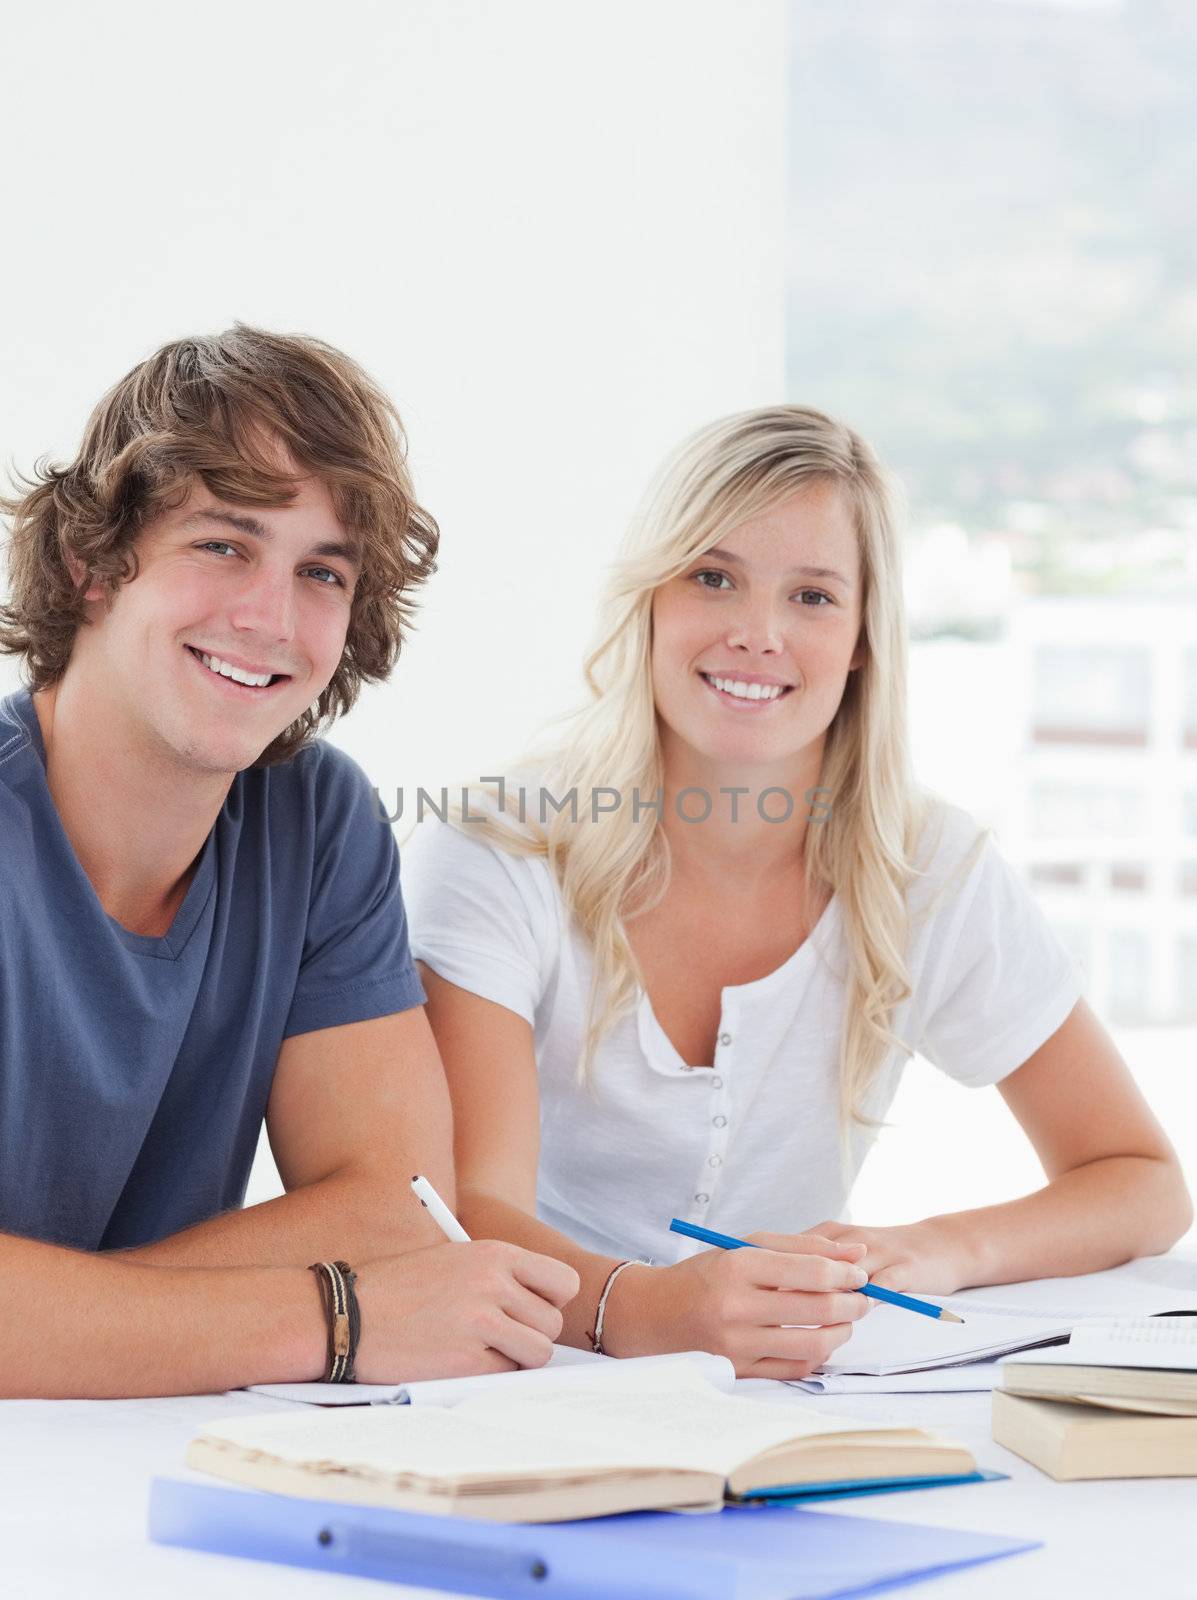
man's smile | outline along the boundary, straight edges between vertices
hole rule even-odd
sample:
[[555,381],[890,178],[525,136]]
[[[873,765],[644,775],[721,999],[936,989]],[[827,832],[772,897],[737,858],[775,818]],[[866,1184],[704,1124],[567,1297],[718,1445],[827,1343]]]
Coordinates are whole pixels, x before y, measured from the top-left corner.
[[201,672],[218,687],[240,696],[262,699],[291,682],[291,675],[272,673],[266,665],[257,668],[232,661],[225,657],[200,651],[196,646],[186,644],[185,648]]

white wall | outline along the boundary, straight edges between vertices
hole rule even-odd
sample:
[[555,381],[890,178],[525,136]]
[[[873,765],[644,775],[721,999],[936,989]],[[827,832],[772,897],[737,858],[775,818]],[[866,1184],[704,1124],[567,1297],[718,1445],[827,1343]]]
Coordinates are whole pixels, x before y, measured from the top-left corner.
[[[29,154],[10,172],[0,395],[0,458],[26,468],[39,453],[72,451],[88,409],[106,386],[164,339],[242,319],[323,336],[360,358],[396,397],[409,428],[419,491],[443,524],[443,563],[430,588],[423,622],[391,684],[368,694],[337,735],[383,789],[476,774],[521,741],[543,716],[571,702],[597,576],[657,458],[683,433],[721,412],[782,397],[785,20],[783,0],[606,0],[602,6],[530,0],[271,5],[220,1],[194,11],[124,0],[105,7],[51,0],[7,22],[6,124]],[[13,663],[0,661],[0,693],[16,682]]]

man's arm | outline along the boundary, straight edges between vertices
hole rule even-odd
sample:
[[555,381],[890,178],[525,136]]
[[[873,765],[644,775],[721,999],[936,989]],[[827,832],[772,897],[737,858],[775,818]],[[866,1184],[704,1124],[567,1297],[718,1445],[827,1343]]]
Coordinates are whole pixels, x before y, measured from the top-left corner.
[[423,1008],[299,1035],[283,1041],[266,1116],[273,1155],[288,1193],[279,1198],[211,1219],[156,1243],[122,1252],[122,1259],[144,1265],[197,1266],[305,1265],[320,1259],[344,1259],[353,1264],[441,1242],[441,1233],[408,1191],[412,1174],[425,1174],[452,1207],[454,1200],[450,1101],[440,1061]]
[[0,1234],[0,1279],[6,1286],[0,1301],[0,1397],[127,1396],[220,1391],[255,1381],[303,1381],[320,1377],[324,1368],[326,1332],[315,1276],[299,1268],[244,1268],[225,1272],[147,1267],[115,1254],[90,1254]]
[[[314,1380],[326,1370],[327,1331],[316,1278],[302,1267],[193,1268],[141,1264],[120,1254],[90,1254],[0,1234],[0,1278],[7,1292],[0,1298],[0,1398],[124,1397],[221,1391],[258,1382]],[[563,1264],[504,1243],[442,1244],[360,1266],[356,1288],[362,1315],[356,1370],[360,1381],[392,1383],[423,1378],[460,1376],[544,1365],[561,1328],[560,1307],[577,1293],[577,1275]]]
[[325,1371],[327,1334],[317,1281],[305,1267],[317,1259],[347,1259],[357,1272],[363,1336],[356,1367],[361,1381],[391,1382],[543,1365],[561,1328],[560,1308],[577,1293],[577,1274],[560,1263],[504,1243],[448,1244],[409,1192],[410,1175],[422,1169],[451,1201],[450,1119],[443,1073],[422,1010],[294,1037],[282,1048],[268,1113],[269,1131],[287,1196],[203,1223],[149,1247],[93,1255],[0,1234],[0,1278],[10,1289],[0,1300],[0,1397],[121,1396],[220,1391],[257,1382],[317,1380]]

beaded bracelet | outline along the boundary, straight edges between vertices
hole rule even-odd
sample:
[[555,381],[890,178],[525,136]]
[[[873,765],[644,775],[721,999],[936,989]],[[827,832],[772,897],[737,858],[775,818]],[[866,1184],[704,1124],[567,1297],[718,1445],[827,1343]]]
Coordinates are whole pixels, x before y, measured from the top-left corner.
[[360,1337],[360,1310],[353,1286],[357,1276],[344,1261],[314,1263],[308,1268],[317,1276],[328,1329],[328,1368],[324,1382],[355,1382],[354,1364]]

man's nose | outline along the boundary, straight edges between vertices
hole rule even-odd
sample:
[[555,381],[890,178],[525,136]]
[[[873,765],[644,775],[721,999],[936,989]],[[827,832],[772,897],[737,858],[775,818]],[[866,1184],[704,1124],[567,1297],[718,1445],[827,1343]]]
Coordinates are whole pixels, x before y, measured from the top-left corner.
[[231,619],[235,628],[277,641],[289,641],[295,633],[294,599],[291,573],[275,571],[266,566],[247,576],[233,607]]

